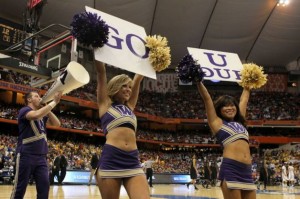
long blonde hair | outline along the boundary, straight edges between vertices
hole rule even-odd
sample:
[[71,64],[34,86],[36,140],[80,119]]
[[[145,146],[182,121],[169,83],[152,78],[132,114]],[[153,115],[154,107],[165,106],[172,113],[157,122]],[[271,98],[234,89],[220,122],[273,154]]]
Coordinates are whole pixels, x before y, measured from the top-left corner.
[[132,87],[133,82],[131,78],[128,75],[122,74],[114,77],[108,82],[107,87],[107,91],[108,95],[112,101],[114,101],[113,96],[118,93],[122,86],[129,83]]

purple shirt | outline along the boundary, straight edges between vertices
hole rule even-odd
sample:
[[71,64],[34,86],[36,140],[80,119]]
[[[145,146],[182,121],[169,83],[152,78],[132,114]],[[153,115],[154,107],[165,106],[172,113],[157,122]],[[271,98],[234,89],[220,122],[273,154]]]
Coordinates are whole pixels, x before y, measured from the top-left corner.
[[21,109],[20,110],[18,116],[18,122],[19,134],[17,148],[17,153],[36,154],[47,154],[48,152],[47,135],[46,127],[46,123],[48,119],[48,117],[44,117],[40,120],[29,120],[26,118],[27,112],[32,111],[32,107],[26,106]]

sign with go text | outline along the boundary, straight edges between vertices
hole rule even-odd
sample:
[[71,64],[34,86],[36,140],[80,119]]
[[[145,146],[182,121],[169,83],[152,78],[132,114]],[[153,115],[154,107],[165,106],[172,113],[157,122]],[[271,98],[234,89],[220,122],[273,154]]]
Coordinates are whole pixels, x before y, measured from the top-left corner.
[[237,54],[233,53],[217,51],[202,49],[192,48],[188,47],[188,51],[189,53],[200,65],[202,69],[205,74],[204,79],[209,80],[229,81],[232,82],[240,82],[241,80],[240,72],[243,68],[243,66]]
[[142,27],[124,20],[100,11],[94,9],[86,6],[86,11],[89,12],[94,13],[101,17],[102,21],[103,19],[109,27],[109,39],[107,43],[102,47],[95,50],[95,59],[114,66],[125,70],[143,75],[156,80],[156,75],[155,71],[149,61],[148,52],[145,46],[145,39],[147,35],[144,28]]

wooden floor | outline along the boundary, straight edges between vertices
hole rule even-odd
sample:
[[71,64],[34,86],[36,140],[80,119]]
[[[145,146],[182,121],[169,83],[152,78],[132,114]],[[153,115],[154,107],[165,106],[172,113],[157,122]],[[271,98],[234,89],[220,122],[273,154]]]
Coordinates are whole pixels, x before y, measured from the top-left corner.
[[[189,190],[185,185],[154,185],[154,187],[150,189],[151,194],[151,198],[156,199],[161,199],[165,198],[170,199],[213,199],[217,198],[219,199],[223,198],[221,191],[219,187],[214,187],[210,189],[206,189],[202,188],[196,191],[191,186]],[[97,187],[93,185],[92,186],[80,185],[64,185],[62,186],[51,186],[50,191],[49,198],[52,199],[101,199],[99,191]],[[280,186],[268,187],[268,191],[257,191],[257,199],[293,199],[300,198],[300,187],[290,188],[283,188]],[[0,185],[0,199],[9,199],[12,189],[12,185]],[[27,187],[25,199],[35,199],[36,197],[35,185],[31,185]],[[125,189],[122,186],[121,193],[121,199],[128,199]]]

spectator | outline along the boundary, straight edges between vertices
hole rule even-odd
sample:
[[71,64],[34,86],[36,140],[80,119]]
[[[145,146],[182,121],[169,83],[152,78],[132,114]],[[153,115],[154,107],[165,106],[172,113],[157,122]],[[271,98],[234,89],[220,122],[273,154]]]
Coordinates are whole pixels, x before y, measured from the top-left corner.
[[90,169],[91,167],[90,172],[90,176],[88,184],[89,187],[92,181],[92,179],[95,174],[97,167],[99,159],[96,151],[93,151],[92,153],[92,157],[90,161]]

